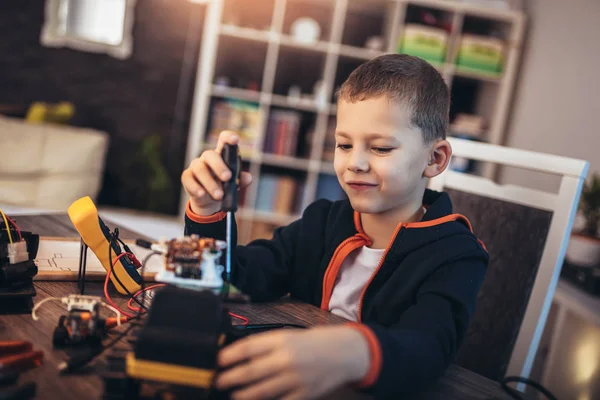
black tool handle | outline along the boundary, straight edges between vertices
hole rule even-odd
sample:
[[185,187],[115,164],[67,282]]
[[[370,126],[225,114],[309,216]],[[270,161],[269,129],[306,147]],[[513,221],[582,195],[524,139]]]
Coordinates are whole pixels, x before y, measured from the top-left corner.
[[232,174],[230,179],[223,185],[224,196],[222,200],[222,211],[227,212],[233,212],[237,211],[238,205],[238,192],[241,170],[241,159],[239,153],[239,148],[237,144],[234,145],[230,144],[225,144],[222,150],[221,156]]

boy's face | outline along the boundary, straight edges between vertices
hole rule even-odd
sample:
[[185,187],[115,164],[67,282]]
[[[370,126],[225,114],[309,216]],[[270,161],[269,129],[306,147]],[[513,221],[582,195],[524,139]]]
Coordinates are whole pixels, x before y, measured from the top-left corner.
[[386,96],[379,97],[353,103],[342,100],[338,102],[334,166],[336,174],[354,209],[362,213],[380,213],[400,209],[404,206],[421,201],[426,184],[424,172],[430,162],[431,146],[425,146],[420,129],[410,125],[411,113],[408,107],[391,100]]

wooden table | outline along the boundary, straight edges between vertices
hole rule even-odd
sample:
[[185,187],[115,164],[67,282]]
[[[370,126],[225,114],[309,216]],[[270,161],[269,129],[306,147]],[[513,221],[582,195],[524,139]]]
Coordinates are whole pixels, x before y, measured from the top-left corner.
[[[101,398],[103,388],[101,379],[93,373],[95,369],[89,368],[76,375],[60,376],[57,371],[57,365],[64,360],[65,352],[52,350],[51,336],[59,317],[65,311],[58,302],[47,302],[39,312],[40,319],[34,322],[29,314],[21,315],[1,315],[0,320],[0,340],[9,340],[22,339],[31,341],[35,348],[43,350],[45,354],[45,361],[43,365],[24,374],[19,382],[33,381],[37,383],[37,398],[46,399],[77,400],[95,398]],[[313,306],[291,300],[282,300],[274,303],[252,304],[237,304],[230,307],[231,311],[247,317],[251,323],[293,323],[308,326],[327,324],[344,323],[344,319]],[[502,391],[499,384],[453,364],[441,379],[426,392],[411,398],[425,400],[441,399],[448,400],[467,400],[510,399]],[[29,231],[45,236],[57,236],[74,237],[76,233],[66,215],[44,215],[42,216],[21,216],[16,218],[17,222],[22,230]],[[36,282],[37,294],[35,303],[52,296],[59,297],[78,292],[75,282]],[[368,399],[365,395],[343,390],[332,397],[343,399]],[[91,282],[86,285],[86,294],[102,295],[101,283]],[[141,236],[125,229],[120,229],[122,238],[128,239]],[[123,305],[125,301],[115,294],[115,299]],[[99,359],[96,364],[102,364],[103,360]],[[108,226],[114,227],[108,220]]]

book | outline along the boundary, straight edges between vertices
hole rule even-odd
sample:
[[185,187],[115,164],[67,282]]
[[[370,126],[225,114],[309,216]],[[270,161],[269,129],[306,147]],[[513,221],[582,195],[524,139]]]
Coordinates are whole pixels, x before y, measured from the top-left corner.
[[230,99],[216,101],[213,106],[210,117],[210,125],[207,143],[212,145],[216,144],[219,134],[224,130],[232,130],[237,132],[240,136],[239,146],[243,157],[247,157],[255,150],[256,140],[258,136],[262,114],[259,104],[245,101]]
[[298,148],[298,139],[300,131],[300,126],[302,118],[301,114],[294,111],[278,110],[274,110],[270,113],[263,149],[265,152],[273,154],[291,156],[295,156]]
[[259,211],[272,212],[275,203],[274,202],[278,177],[272,174],[261,174],[258,185],[256,202],[255,209]]
[[293,177],[289,176],[285,176],[279,178],[277,182],[277,188],[275,201],[274,208],[274,212],[281,214],[288,214],[292,213],[296,198],[296,183]]

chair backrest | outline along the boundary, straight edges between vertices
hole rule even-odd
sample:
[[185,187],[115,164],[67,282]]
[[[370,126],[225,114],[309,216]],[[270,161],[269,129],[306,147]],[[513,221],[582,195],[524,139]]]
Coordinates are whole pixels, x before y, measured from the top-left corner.
[[490,265],[480,292],[476,312],[455,361],[460,365],[497,381],[506,375],[529,376],[559,276],[583,184],[588,168],[588,162],[574,159],[452,138],[453,157],[457,157],[559,175],[561,180],[558,194],[514,185],[500,185],[487,178],[448,169],[430,182],[429,188],[448,192],[453,202],[454,212],[464,214],[471,222],[476,235],[484,242],[490,254]]

